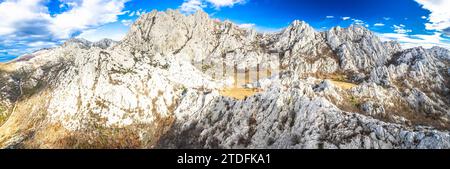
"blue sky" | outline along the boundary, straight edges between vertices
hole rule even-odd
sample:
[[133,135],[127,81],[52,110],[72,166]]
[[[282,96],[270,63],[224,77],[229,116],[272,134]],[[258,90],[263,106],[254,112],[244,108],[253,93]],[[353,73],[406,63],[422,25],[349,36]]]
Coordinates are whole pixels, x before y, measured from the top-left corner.
[[54,47],[71,38],[83,38],[93,41],[108,38],[119,40],[126,34],[131,23],[141,15],[154,9],[162,11],[168,9],[178,9],[185,14],[189,14],[199,10],[205,10],[211,17],[223,20],[227,19],[243,27],[251,27],[262,32],[272,32],[277,31],[287,26],[294,20],[304,20],[320,32],[335,26],[347,27],[352,24],[360,24],[375,32],[384,40],[398,40],[406,48],[418,46],[423,46],[428,48],[432,46],[439,46],[450,48],[450,0],[444,0],[294,0],[0,0],[0,42],[0,62],[8,61],[18,56],[43,48]]

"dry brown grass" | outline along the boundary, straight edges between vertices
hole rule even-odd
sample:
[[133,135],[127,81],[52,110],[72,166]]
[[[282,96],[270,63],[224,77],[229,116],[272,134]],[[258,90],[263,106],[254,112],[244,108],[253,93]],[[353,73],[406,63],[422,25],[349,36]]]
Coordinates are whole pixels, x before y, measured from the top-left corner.
[[345,90],[346,90],[350,89],[359,85],[351,83],[346,82],[333,80],[329,79],[334,85]]
[[225,88],[221,90],[220,91],[220,95],[233,98],[235,99],[242,100],[246,98],[254,95],[262,91],[261,89],[255,88]]
[[8,118],[10,114],[10,112],[9,112],[7,107],[0,104],[0,126],[2,126],[5,121],[6,123],[6,121]]
[[26,138],[30,137],[32,133],[34,133],[35,129],[39,127],[42,123],[47,113],[46,108],[48,105],[48,101],[49,95],[48,91],[43,91],[40,95],[36,95],[32,96],[25,100],[16,103],[16,108],[12,109],[9,117],[0,128],[0,147],[9,146],[4,144],[14,137],[21,136],[25,136]]
[[233,98],[239,100],[243,100],[248,97],[252,96],[260,92],[262,92],[262,89],[258,88],[250,88],[240,87],[248,84],[256,82],[261,79],[267,78],[273,73],[268,69],[257,70],[255,69],[249,69],[249,70],[242,72],[238,72],[235,74],[228,75],[234,80],[234,82],[233,86],[229,86],[219,90],[220,95],[227,97]]
[[315,77],[319,79],[323,79],[330,80],[333,84],[334,85],[342,89],[347,90],[352,88],[358,86],[358,84],[352,83],[349,81],[347,75],[346,75],[342,73],[333,73],[329,74],[315,73],[316,74],[312,74],[308,75],[311,76]]
[[15,69],[15,65],[11,63],[0,63],[0,71],[9,72],[13,72]]

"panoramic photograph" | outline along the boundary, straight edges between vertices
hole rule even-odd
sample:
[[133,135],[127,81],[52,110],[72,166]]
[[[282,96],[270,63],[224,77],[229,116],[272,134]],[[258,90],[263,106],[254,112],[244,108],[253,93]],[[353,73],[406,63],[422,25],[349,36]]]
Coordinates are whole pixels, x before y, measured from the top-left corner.
[[[450,149],[450,0],[206,0],[0,0],[0,149],[232,149]],[[196,163],[187,156],[184,152],[177,163]],[[271,161],[270,154],[255,157],[266,163]],[[215,159],[199,159],[206,163]]]

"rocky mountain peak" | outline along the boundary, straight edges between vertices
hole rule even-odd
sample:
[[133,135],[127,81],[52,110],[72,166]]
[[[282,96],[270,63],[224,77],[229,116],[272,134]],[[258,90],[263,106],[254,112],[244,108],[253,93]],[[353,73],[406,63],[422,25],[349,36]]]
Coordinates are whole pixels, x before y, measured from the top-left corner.
[[281,51],[285,51],[293,49],[297,50],[304,49],[308,50],[303,45],[316,43],[318,40],[316,39],[317,33],[310,25],[303,21],[295,20],[286,28],[279,33],[273,35],[277,39],[274,47]]
[[[209,18],[207,14],[201,11],[187,16],[182,14],[177,10],[169,10],[166,12],[159,12],[155,10],[142,16],[132,25],[130,31],[124,39],[124,42],[133,46],[145,47],[145,50],[159,50],[165,53],[175,52],[184,46],[187,41],[192,39],[198,33],[200,33],[214,29],[214,22]],[[146,43],[151,41],[153,43]],[[163,43],[170,43],[166,45]]]
[[304,21],[298,20],[294,20],[290,25],[289,27],[300,30],[306,29],[310,29],[312,28],[309,24]]
[[347,28],[335,27],[330,29],[327,33],[328,39],[330,43],[334,47],[341,43],[335,42],[338,39],[333,39],[334,37],[338,37],[340,41],[341,40],[353,42],[359,42],[364,40],[364,39],[374,43],[381,43],[381,40],[377,37],[369,30],[365,27],[361,25],[356,24],[352,24]]
[[66,47],[72,46],[81,48],[86,49],[90,48],[92,46],[92,42],[89,41],[85,39],[81,38],[73,38],[68,40],[61,46]]
[[387,43],[382,41],[372,32],[363,26],[359,25],[351,25],[350,27],[346,28],[335,27],[326,32],[327,43],[337,52],[340,58],[341,64],[341,68],[352,71],[367,71],[371,69],[376,66],[380,66],[385,64],[390,59],[393,54],[399,50],[399,45],[395,43]]
[[92,47],[97,47],[102,49],[106,49],[115,45],[119,43],[118,42],[111,39],[104,38],[106,39],[102,39],[96,42],[92,43]]
[[432,47],[429,51],[440,58],[448,61],[449,63],[450,61],[450,50],[448,49],[436,46],[434,47]]
[[106,49],[117,44],[119,42],[113,41],[115,40],[105,38],[100,40],[96,42],[92,42],[88,40],[81,38],[73,38],[68,40],[61,46],[67,48],[74,47],[84,49],[90,49],[91,47],[95,47],[103,49]]

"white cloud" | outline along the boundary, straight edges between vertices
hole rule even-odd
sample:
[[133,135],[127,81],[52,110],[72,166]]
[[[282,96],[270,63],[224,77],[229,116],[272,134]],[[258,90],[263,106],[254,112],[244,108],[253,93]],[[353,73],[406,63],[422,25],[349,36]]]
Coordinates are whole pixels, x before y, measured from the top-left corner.
[[206,5],[200,0],[185,0],[185,1],[180,7],[180,11],[188,14],[193,13],[206,7]]
[[395,32],[399,34],[403,34],[410,33],[413,31],[410,29],[406,29],[406,26],[402,24],[398,25],[393,25],[394,31]]
[[[47,6],[49,1],[47,0],[0,0],[0,48],[8,51],[6,55],[16,55],[20,53],[31,52],[31,50],[48,47],[52,47],[65,40],[101,26],[118,20],[118,15],[127,14],[123,11],[124,5],[128,0],[59,0],[61,3],[60,7],[61,12],[51,14]],[[104,37],[110,37],[109,35]]]
[[131,11],[133,12],[130,12],[129,16],[131,17],[135,16],[136,12],[135,11]]
[[137,16],[141,16],[143,14],[147,13],[147,11],[142,9],[140,9],[138,10],[129,12],[128,16],[131,17]]
[[257,32],[264,33],[273,33],[280,32],[285,28],[277,28],[269,27],[257,26],[257,24],[254,28]]
[[421,16],[421,19],[427,19],[427,17],[425,16]]
[[389,17],[383,17],[383,19],[387,21],[391,20],[391,18]]
[[382,27],[386,25],[383,23],[375,23],[374,26],[378,27]]
[[[364,26],[368,28],[370,25],[365,22],[365,21],[358,19],[350,19],[354,22],[352,24],[356,25],[360,25]],[[349,19],[344,19],[343,17],[343,20],[347,20]],[[349,16],[348,18],[350,18]]]
[[129,0],[83,0],[76,6],[70,10],[63,13],[57,15],[51,19],[51,24],[50,29],[57,37],[62,38],[70,38],[74,33],[105,24],[107,23],[116,22],[124,7],[124,4]]
[[414,0],[418,3],[421,4],[423,8],[429,10],[431,13],[428,18],[429,22],[425,24],[427,30],[434,30],[442,32],[448,35],[450,35],[450,1],[448,0]]
[[219,9],[223,7],[232,7],[236,4],[242,4],[246,2],[246,0],[185,0],[181,6],[180,7],[180,11],[184,12],[182,13],[190,14],[207,7],[209,5],[217,9]]
[[227,7],[231,7],[235,5],[236,4],[240,4],[245,3],[245,0],[205,0],[210,3],[216,8]]
[[58,6],[61,8],[72,8],[78,6],[78,4],[79,0],[58,0],[62,3]]
[[121,20],[121,23],[126,26],[131,26],[129,25],[133,24],[133,20]]
[[365,25],[365,22],[361,20],[357,19],[352,19],[353,23],[353,24],[360,25]]
[[398,24],[400,25],[393,25],[394,31],[396,33],[383,33],[379,34],[382,40],[388,41],[392,40],[397,41],[401,44],[403,48],[409,48],[421,46],[425,48],[430,48],[434,46],[438,46],[450,49],[450,43],[448,43],[448,39],[442,37],[442,33],[438,32],[434,32],[434,34],[429,35],[425,34],[407,35],[413,31],[410,29],[406,29],[406,26],[402,24]]
[[[253,23],[241,23],[241,24],[234,22],[238,27],[245,29],[253,29],[257,31],[257,32],[264,33],[273,33],[282,31],[284,28],[267,27],[257,25]],[[217,21],[220,21],[218,18]]]
[[326,16],[327,19],[333,19],[335,17],[333,16]]
[[38,48],[44,46],[52,47],[57,46],[57,43],[56,42],[42,41],[35,41],[37,42],[33,42],[26,44],[30,47],[36,47]]
[[386,33],[378,34],[382,40],[386,41],[390,41],[393,40],[397,41],[401,44],[404,49],[409,48],[421,46],[425,48],[430,48],[434,46],[438,46],[450,49],[450,44],[448,43],[444,43],[445,39],[441,37],[441,33],[436,32],[432,35],[411,35],[395,33]]
[[143,9],[138,9],[138,10],[130,12],[129,13],[128,15],[129,17],[138,16],[138,17],[146,13],[147,13],[147,11]]
[[140,9],[140,10],[136,12],[136,16],[140,16],[148,12],[145,10]]
[[350,17],[341,17],[341,19],[345,21],[346,20],[348,20],[352,18]]
[[87,30],[80,34],[77,38],[81,38],[94,42],[104,39],[105,37],[113,40],[118,41],[122,40],[123,38],[126,34],[127,30],[125,29],[106,30],[105,29],[107,28],[99,27],[101,28]]
[[255,24],[251,23],[245,23],[243,24],[242,24],[237,25],[241,28],[248,29],[256,27],[255,26]]
[[7,0],[0,3],[0,35],[9,35],[14,34],[20,36],[20,33],[27,32],[27,36],[30,34],[41,34],[48,31],[54,38],[65,39],[70,38],[73,34],[78,32],[105,24],[117,21],[117,16],[123,13],[124,3],[129,0],[91,0],[61,1],[66,4],[72,8],[62,13],[51,16],[45,4],[46,0]]
[[[34,29],[38,29],[44,25],[51,19],[48,13],[47,8],[45,8],[41,0],[18,0],[16,1],[8,0],[0,3],[0,36],[6,36],[4,35],[14,34],[23,30],[23,29],[27,29],[31,30]],[[32,24],[33,21],[36,24]]]

